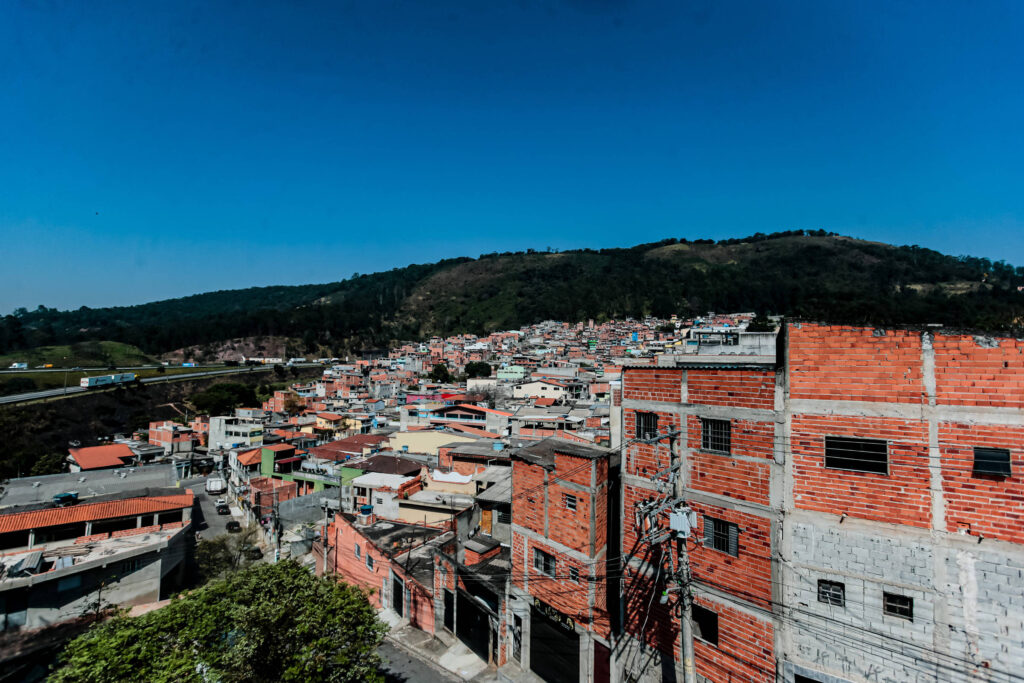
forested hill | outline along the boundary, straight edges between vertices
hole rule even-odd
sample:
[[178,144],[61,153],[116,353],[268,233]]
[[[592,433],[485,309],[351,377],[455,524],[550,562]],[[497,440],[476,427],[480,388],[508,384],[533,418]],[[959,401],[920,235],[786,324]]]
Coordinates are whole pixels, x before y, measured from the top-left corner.
[[822,232],[793,231],[720,241],[672,239],[620,249],[498,253],[401,268],[322,285],[264,287],[210,293],[136,306],[68,311],[43,308],[19,311],[0,320],[0,353],[40,345],[109,339],[133,344],[151,353],[238,337],[276,334],[298,338],[304,348],[343,351],[385,347],[390,341],[457,332],[481,333],[549,319],[575,320],[729,311],[754,311],[827,321],[889,325],[939,323],[947,326],[998,331],[1020,330],[1024,324],[1024,268],[973,257],[951,257],[929,249],[868,242]]

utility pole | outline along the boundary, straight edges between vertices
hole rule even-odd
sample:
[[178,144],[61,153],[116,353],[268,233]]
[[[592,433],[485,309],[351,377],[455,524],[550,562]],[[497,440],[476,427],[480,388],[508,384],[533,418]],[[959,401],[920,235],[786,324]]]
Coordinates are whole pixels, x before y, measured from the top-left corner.
[[[678,551],[677,579],[680,584],[682,653],[683,657],[683,683],[695,683],[694,651],[693,632],[691,617],[692,610],[691,577],[687,545],[692,528],[679,540],[677,535]],[[682,500],[684,493],[682,470],[682,459],[678,451],[678,437],[670,437],[670,462],[673,472],[671,476],[674,480],[673,488],[674,498],[678,501]],[[670,523],[671,528],[677,526]]]

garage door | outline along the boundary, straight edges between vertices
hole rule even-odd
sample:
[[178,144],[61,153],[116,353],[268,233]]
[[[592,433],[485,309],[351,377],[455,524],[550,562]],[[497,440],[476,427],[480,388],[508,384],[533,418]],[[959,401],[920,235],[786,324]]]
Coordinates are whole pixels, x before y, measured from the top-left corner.
[[490,622],[486,613],[480,605],[472,598],[460,591],[457,596],[456,623],[456,636],[478,656],[485,661],[489,661],[489,648]]
[[548,683],[576,683],[579,679],[579,636],[576,632],[553,620],[535,607],[531,607],[530,638],[530,669]]

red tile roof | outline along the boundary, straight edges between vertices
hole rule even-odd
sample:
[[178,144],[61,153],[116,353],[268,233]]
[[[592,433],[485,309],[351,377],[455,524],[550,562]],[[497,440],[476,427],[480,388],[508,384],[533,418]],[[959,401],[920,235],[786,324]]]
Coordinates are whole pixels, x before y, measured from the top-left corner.
[[108,444],[108,445],[80,448],[74,448],[69,451],[76,464],[84,470],[120,467],[125,464],[125,459],[134,459],[134,452],[125,444]]
[[83,522],[157,513],[191,507],[193,503],[193,492],[187,489],[183,494],[135,498],[95,503],[81,503],[70,507],[50,508],[6,514],[0,514],[0,533],[6,533]]
[[541,406],[541,407],[554,405],[555,399],[551,397],[543,397],[541,398],[537,398],[534,403],[535,406]]
[[262,456],[262,448],[258,448],[238,454],[237,459],[239,463],[244,466],[249,466],[261,462]]
[[295,449],[295,445],[285,444],[277,444],[269,446],[265,446],[262,448],[276,452],[286,451]]
[[468,435],[476,436],[484,438],[490,438],[494,439],[501,438],[499,434],[490,432],[472,427],[471,426],[455,423],[453,423],[446,426],[450,429],[464,433]]

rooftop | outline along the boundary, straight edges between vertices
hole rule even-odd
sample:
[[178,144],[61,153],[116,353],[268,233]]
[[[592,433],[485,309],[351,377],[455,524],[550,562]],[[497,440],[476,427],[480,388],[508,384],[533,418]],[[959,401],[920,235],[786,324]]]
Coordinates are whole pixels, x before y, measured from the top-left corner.
[[0,508],[8,506],[35,503],[50,503],[54,495],[74,490],[78,491],[80,500],[95,496],[114,494],[149,488],[174,487],[177,481],[174,464],[161,464],[90,472],[66,473],[12,479],[7,482],[6,491],[0,498]]

